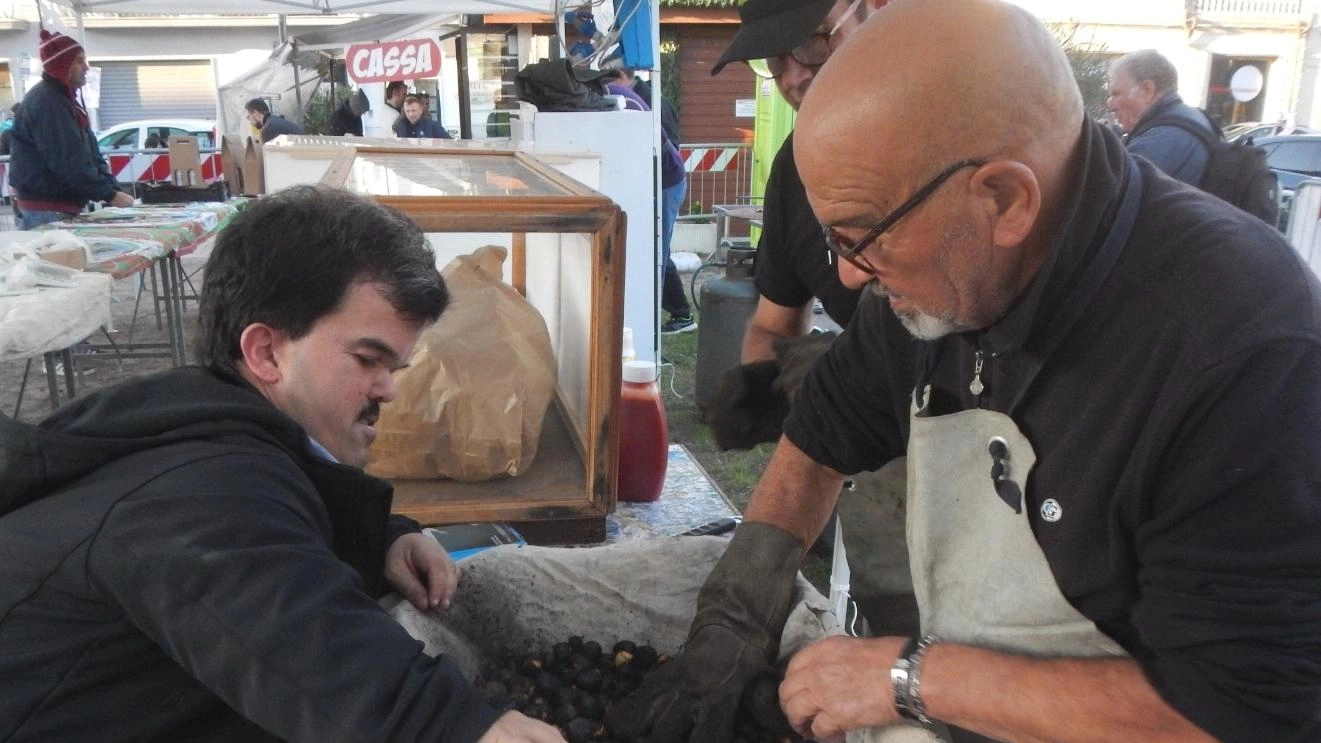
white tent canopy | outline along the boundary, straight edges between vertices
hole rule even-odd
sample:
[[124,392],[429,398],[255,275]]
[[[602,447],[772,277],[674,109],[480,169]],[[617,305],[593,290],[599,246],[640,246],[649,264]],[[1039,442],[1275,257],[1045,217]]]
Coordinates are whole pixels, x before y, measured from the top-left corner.
[[460,20],[459,16],[444,14],[393,14],[367,17],[338,26],[305,32],[280,45],[266,61],[219,89],[219,128],[222,133],[237,134],[244,130],[243,107],[246,101],[258,97],[267,98],[276,112],[296,121],[301,121],[303,112],[299,107],[309,102],[323,80],[319,73],[328,58],[317,50],[339,50],[350,44],[407,37],[425,29],[451,24],[457,29]]

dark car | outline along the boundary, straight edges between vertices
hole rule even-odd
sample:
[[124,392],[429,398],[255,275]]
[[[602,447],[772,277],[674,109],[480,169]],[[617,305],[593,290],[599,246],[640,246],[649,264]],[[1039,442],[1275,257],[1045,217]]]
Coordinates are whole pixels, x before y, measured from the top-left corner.
[[1269,167],[1275,172],[1278,178],[1281,202],[1280,227],[1287,229],[1290,208],[1294,190],[1302,180],[1321,177],[1321,134],[1292,134],[1256,138],[1253,143],[1265,150]]

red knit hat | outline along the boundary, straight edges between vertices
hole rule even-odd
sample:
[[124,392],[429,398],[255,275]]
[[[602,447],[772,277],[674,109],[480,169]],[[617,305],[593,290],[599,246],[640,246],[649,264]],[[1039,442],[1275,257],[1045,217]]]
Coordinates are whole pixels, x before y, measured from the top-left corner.
[[52,32],[42,29],[40,33],[41,42],[39,52],[44,71],[52,77],[59,81],[67,84],[69,80],[69,72],[75,58],[80,54],[84,53],[84,48],[72,38],[58,32]]

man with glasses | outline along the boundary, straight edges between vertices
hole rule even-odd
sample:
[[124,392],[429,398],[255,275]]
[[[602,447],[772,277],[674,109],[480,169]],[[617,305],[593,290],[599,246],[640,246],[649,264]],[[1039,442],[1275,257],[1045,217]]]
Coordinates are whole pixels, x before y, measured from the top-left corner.
[[[760,296],[743,340],[742,365],[726,374],[706,416],[723,447],[744,448],[779,439],[784,408],[764,406],[767,365],[780,367],[772,383],[781,395],[791,396],[806,367],[832,342],[833,334],[802,338],[812,326],[814,299],[819,299],[826,314],[841,327],[849,325],[861,292],[843,285],[810,207],[794,161],[794,137],[791,132],[774,159],[766,185],[763,228],[757,247],[755,280]],[[874,473],[860,473],[839,505],[845,551],[851,571],[850,595],[871,631],[904,631],[916,627],[916,614],[904,536],[904,463],[901,459]],[[732,61],[744,61],[762,78],[773,79],[785,101],[797,110],[819,69],[879,3],[872,0],[752,0],[740,7],[741,28],[712,70],[715,75]],[[820,541],[830,545],[834,535],[829,528]]]
[[[727,551],[703,588],[686,650],[639,690],[630,712],[665,734],[709,713],[696,701],[765,671],[789,608],[797,559],[824,523],[845,475],[908,454],[908,538],[924,636],[824,639],[796,653],[777,692],[782,709],[798,733],[837,742],[846,731],[882,727],[875,741],[899,732],[963,741],[1315,741],[1321,735],[1321,461],[1314,450],[1321,428],[1321,286],[1275,230],[1131,156],[1113,133],[1087,118],[1068,61],[1047,29],[1024,10],[999,0],[902,0],[877,11],[821,72],[801,109],[796,157],[811,204],[838,254],[844,284],[866,288],[854,320],[801,387],[781,439]],[[764,575],[741,585],[733,562],[757,561]]]

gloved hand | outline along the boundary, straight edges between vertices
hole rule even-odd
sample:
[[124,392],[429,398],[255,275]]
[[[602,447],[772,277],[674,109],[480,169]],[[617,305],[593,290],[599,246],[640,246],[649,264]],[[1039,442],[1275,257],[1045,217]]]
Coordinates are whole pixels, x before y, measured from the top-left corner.
[[[616,735],[630,739],[646,736],[647,743],[706,743],[731,740],[736,717],[747,688],[767,676],[778,677],[773,664],[778,654],[780,637],[792,605],[795,578],[806,548],[797,537],[768,524],[746,521],[736,529],[733,540],[699,592],[696,613],[682,654],[649,674],[639,689],[615,705],[606,719],[606,726]],[[754,701],[767,695],[752,693]]]
[[783,422],[789,411],[789,399],[774,389],[773,385],[780,371],[776,361],[761,361],[738,366],[726,371],[717,384],[706,409],[705,420],[711,427],[717,444],[722,450],[737,449],[749,449],[760,443],[777,441],[781,435]]
[[835,331],[776,339],[773,344],[776,355],[776,363],[781,371],[773,384],[775,390],[791,400],[815,363],[831,346],[838,335]]

